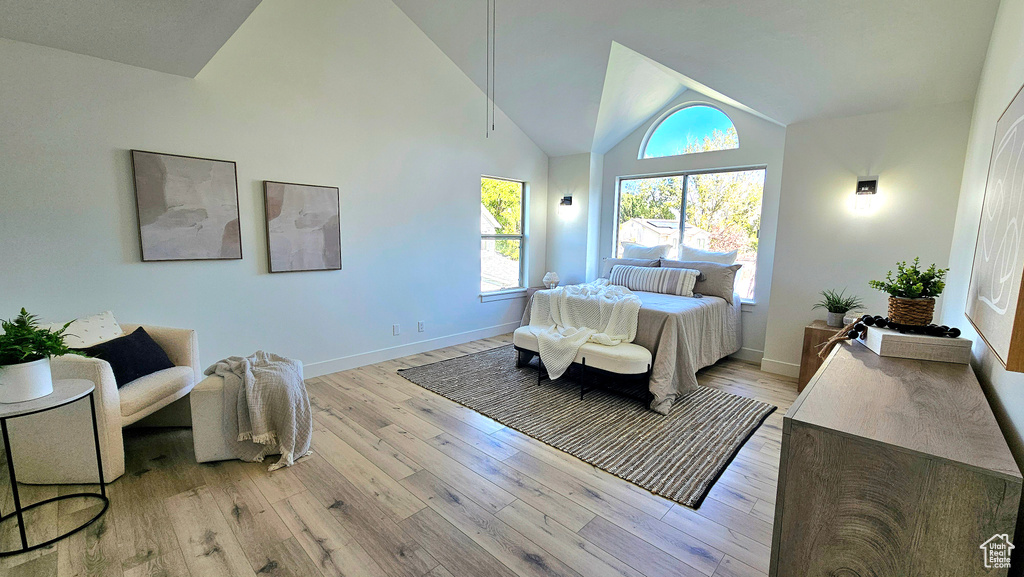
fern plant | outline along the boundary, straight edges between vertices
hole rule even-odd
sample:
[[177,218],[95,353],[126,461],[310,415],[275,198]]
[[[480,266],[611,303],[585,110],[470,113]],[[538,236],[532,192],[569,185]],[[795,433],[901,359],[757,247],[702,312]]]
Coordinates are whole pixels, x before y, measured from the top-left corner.
[[39,327],[38,317],[30,314],[23,308],[15,319],[0,322],[4,333],[0,335],[0,366],[10,365],[30,362],[46,358],[68,354],[80,354],[68,347],[64,341],[64,333],[71,323],[65,324],[61,329],[54,331]]
[[838,292],[832,289],[821,291],[822,300],[815,304],[812,309],[824,308],[830,313],[844,314],[849,311],[863,309],[863,303],[861,299],[854,295],[845,295],[845,288]]
[[901,298],[933,298],[939,296],[945,288],[944,278],[949,269],[938,269],[934,263],[927,270],[921,270],[919,258],[915,258],[912,264],[908,266],[905,261],[897,263],[897,268],[895,276],[890,270],[883,281],[875,280],[869,281],[869,286],[887,293],[891,296]]

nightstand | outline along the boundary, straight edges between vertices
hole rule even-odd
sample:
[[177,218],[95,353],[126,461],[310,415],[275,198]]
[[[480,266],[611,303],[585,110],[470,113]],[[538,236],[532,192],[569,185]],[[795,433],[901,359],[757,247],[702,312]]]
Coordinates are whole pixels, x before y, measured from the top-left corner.
[[816,320],[805,327],[804,332],[802,351],[798,383],[798,392],[802,391],[824,361],[817,356],[821,349],[817,346],[827,341],[843,327],[829,327],[824,320]]

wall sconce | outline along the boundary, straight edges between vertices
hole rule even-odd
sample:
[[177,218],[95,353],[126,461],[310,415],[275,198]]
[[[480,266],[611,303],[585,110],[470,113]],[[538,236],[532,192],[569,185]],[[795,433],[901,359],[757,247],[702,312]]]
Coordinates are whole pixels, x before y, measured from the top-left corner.
[[878,177],[866,177],[858,180],[855,192],[856,197],[854,207],[857,212],[864,212],[870,211],[873,209],[877,192],[877,187]]
[[573,201],[573,197],[571,195],[567,195],[562,198],[561,197],[557,210],[559,216],[564,218],[571,214],[572,210]]

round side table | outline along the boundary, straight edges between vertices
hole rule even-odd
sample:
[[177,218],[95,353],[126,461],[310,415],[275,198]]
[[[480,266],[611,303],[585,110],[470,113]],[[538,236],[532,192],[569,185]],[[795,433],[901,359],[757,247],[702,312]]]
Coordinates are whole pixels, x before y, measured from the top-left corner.
[[[0,552],[0,557],[14,555],[48,546],[85,528],[101,517],[109,507],[109,500],[106,495],[94,401],[94,384],[87,379],[54,380],[52,393],[44,397],[18,403],[0,404],[0,429],[4,444],[14,503],[14,511],[0,516],[0,523],[17,516],[22,548]],[[8,430],[8,420],[43,412],[67,405],[88,396],[92,420],[100,493],[83,492],[60,496],[48,499],[22,507],[19,494]],[[30,546],[27,540],[24,512],[52,502],[78,497],[92,497],[100,499],[103,503],[102,509],[88,521],[50,540]]]

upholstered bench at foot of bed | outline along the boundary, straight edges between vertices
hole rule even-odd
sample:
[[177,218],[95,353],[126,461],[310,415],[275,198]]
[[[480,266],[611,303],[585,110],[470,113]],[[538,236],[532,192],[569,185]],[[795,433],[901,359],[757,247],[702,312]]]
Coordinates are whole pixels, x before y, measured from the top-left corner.
[[[649,376],[652,363],[652,355],[647,349],[639,345],[627,343],[611,346],[587,342],[582,345],[573,362],[585,371],[589,369],[594,369],[618,375],[639,376]],[[530,326],[522,326],[513,332],[513,343],[519,355],[518,366],[524,366],[534,354],[538,354],[539,348],[537,337]],[[544,372],[542,359],[538,366],[538,384]],[[581,376],[581,398],[586,390]],[[524,351],[529,355],[524,361],[523,357]]]
[[[582,345],[573,362],[581,365],[585,364],[589,368],[595,368],[618,374],[643,374],[649,371],[652,360],[652,355],[645,347],[631,343],[623,343],[613,346],[603,345],[589,342]],[[513,343],[515,347],[537,354],[539,350],[537,338],[529,326],[523,326],[513,332]]]

